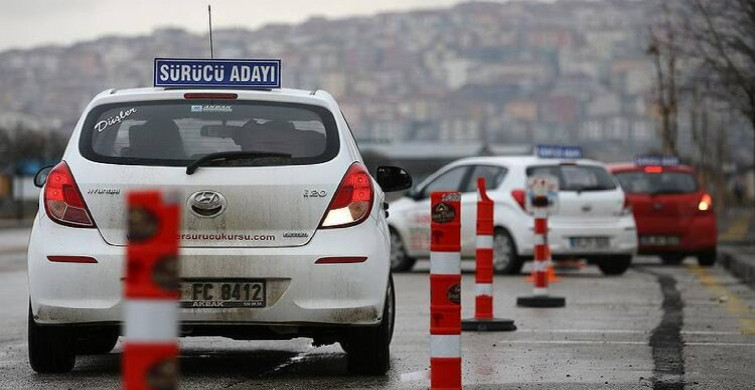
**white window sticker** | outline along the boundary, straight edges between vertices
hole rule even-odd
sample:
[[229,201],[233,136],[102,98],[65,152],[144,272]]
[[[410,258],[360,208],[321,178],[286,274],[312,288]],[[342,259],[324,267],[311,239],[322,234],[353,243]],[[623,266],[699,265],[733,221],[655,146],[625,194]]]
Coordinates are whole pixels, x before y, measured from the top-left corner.
[[200,105],[192,105],[191,108],[191,112],[201,112],[203,111],[203,107]]
[[119,123],[133,114],[137,111],[136,108],[131,108],[124,111],[122,109],[119,114],[98,122],[94,125],[94,129],[100,132],[104,131],[108,127],[114,124]]

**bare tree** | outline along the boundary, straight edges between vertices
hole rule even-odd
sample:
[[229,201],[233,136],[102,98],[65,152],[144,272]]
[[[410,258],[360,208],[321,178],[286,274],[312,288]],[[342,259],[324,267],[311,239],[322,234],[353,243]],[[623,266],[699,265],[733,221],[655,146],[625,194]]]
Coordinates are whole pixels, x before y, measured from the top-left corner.
[[729,157],[728,130],[732,117],[721,104],[707,93],[706,85],[699,83],[694,83],[689,92],[691,102],[689,103],[690,129],[693,143],[696,148],[694,160],[704,187],[712,188],[718,209],[726,205],[726,187],[724,166]]
[[0,173],[11,164],[12,160],[12,142],[7,130],[3,128],[0,128]]
[[755,131],[755,0],[685,0],[684,32],[689,42],[686,52],[698,61],[700,69],[697,73],[708,79],[711,93],[717,98],[727,103],[747,118],[750,123],[751,130]]
[[672,13],[667,2],[662,0],[661,2],[662,18],[661,22],[650,27],[650,41],[647,50],[647,54],[653,57],[656,73],[656,82],[655,99],[661,119],[660,133],[663,153],[667,155],[677,155],[678,119],[678,91],[677,87],[678,69],[677,63],[679,52],[677,44],[676,27],[672,20]]

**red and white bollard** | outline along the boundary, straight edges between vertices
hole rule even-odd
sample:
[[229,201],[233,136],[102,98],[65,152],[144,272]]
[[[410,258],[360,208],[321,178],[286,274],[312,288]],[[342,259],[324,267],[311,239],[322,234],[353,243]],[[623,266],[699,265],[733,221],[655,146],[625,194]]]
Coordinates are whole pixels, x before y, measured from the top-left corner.
[[430,389],[461,389],[461,283],[460,264],[461,260],[460,249],[461,223],[460,192],[432,192],[431,197],[431,264],[430,281],[431,287],[430,352],[431,374]]
[[122,360],[123,388],[129,390],[154,389],[177,389],[178,367],[178,302],[179,296],[178,259],[179,205],[174,201],[164,202],[159,191],[131,192],[128,196],[128,236],[127,259],[124,296],[125,342]]
[[517,300],[517,306],[544,308],[561,307],[565,307],[565,297],[560,297],[550,296],[548,292],[548,264],[550,256],[547,239],[548,230],[547,223],[547,208],[548,200],[544,197],[539,197],[533,200],[534,210],[534,237],[535,241],[532,277],[534,286],[533,296],[529,297],[519,297]]
[[487,196],[485,179],[481,177],[477,181],[479,196],[477,205],[476,244],[476,270],[475,277],[476,287],[475,310],[474,318],[462,320],[462,330],[477,331],[512,331],[517,329],[513,320],[496,318],[494,316],[493,302],[494,298],[493,287],[493,252],[494,230],[494,201]]

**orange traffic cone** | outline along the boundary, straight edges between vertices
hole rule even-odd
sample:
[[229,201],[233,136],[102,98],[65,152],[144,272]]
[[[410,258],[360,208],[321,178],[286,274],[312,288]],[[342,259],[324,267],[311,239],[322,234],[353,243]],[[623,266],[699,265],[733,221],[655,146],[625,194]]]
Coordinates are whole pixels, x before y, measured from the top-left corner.
[[[546,245],[546,253],[548,261],[547,262],[547,276],[549,283],[553,283],[560,282],[560,280],[555,273],[553,262],[551,255],[550,248]],[[533,273],[532,273],[525,277],[525,281],[529,282],[533,282]]]
[[546,250],[548,260],[547,265],[547,277],[549,282],[552,283],[560,282],[560,279],[556,276],[553,264],[553,261],[550,250],[550,247],[547,247]]

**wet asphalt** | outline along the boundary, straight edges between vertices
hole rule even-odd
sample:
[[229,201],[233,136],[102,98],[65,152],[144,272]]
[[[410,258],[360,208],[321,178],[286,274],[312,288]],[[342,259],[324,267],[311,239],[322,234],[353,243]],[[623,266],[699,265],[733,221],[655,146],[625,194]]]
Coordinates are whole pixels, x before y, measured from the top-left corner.
[[[635,266],[622,277],[605,277],[593,266],[559,271],[560,282],[552,285],[551,294],[566,297],[566,307],[557,309],[517,308],[516,297],[531,294],[531,286],[522,276],[495,277],[495,316],[513,319],[519,330],[508,332],[463,334],[463,382],[466,389],[592,389],[597,388],[640,389],[755,389],[755,292],[718,267],[701,270],[690,257],[681,267],[662,266],[656,258],[635,258]],[[391,350],[392,368],[386,377],[350,376],[346,370],[346,356],[338,345],[312,348],[308,339],[285,341],[237,341],[221,338],[186,338],[181,340],[181,389],[426,389],[430,382],[425,378],[429,365],[429,261],[420,261],[413,272],[394,275],[397,293],[397,321]],[[23,252],[0,252],[0,389],[47,389],[118,388],[121,342],[111,354],[79,357],[73,373],[58,375],[38,375],[28,367],[26,347],[26,315],[28,291]],[[474,287],[473,262],[466,262],[462,286],[462,310],[465,318],[473,315]]]

